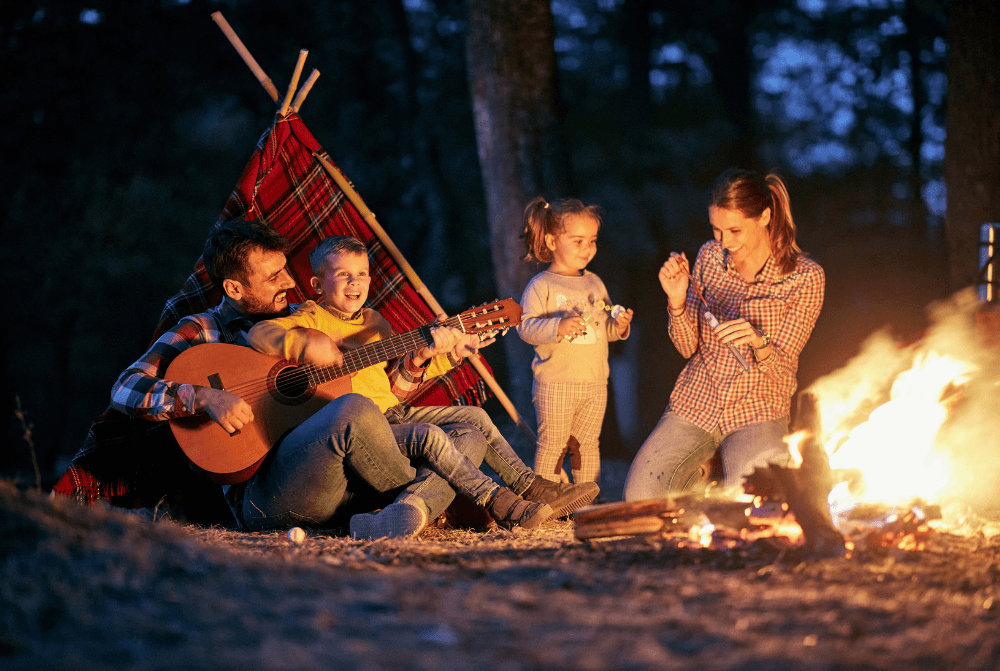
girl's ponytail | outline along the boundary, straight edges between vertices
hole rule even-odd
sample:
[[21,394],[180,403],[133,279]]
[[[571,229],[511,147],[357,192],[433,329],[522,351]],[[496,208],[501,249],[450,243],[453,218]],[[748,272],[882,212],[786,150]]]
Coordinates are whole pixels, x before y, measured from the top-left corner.
[[557,226],[552,208],[544,198],[539,196],[532,200],[526,207],[524,211],[524,226],[521,238],[525,241],[526,254],[522,260],[529,261],[535,260],[546,263],[552,262],[552,255],[545,243],[545,234],[550,232]]

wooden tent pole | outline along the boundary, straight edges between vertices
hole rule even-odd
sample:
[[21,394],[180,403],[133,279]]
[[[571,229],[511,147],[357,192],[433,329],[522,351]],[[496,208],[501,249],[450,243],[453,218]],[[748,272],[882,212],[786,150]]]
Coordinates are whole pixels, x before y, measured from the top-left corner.
[[221,29],[247,65],[275,103],[279,101],[279,94],[272,81],[264,72],[235,33],[221,13],[217,11],[212,14],[211,17]]
[[298,113],[300,107],[320,74],[319,69],[313,69],[306,81],[296,95],[292,104],[291,109],[292,113]]
[[[444,310],[388,235],[342,173],[316,152],[311,153],[321,164],[326,172],[338,185],[362,216],[371,229],[379,238],[401,270],[436,314],[445,314]],[[516,424],[535,442],[536,437],[533,431],[526,425],[514,406],[490,372],[478,357],[470,357],[469,361],[490,388]]]
[[288,112],[292,104],[292,100],[300,78],[308,52],[308,50],[302,49],[299,53],[298,59],[284,99],[278,113],[280,117],[284,117]]

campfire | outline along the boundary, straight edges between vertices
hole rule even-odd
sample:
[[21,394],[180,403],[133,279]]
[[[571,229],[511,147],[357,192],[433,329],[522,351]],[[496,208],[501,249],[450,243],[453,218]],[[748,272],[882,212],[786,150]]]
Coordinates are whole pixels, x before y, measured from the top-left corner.
[[994,352],[982,347],[972,318],[979,305],[963,293],[934,308],[932,328],[917,342],[899,346],[884,333],[876,334],[845,368],[816,382],[800,395],[796,416],[797,431],[785,438],[792,456],[789,465],[760,467],[744,480],[742,491],[726,492],[712,486],[703,494],[584,508],[575,515],[576,537],[583,540],[630,535],[658,541],[668,540],[680,547],[732,548],[763,540],[826,555],[847,555],[860,550],[877,553],[922,551],[935,528],[955,529],[968,516],[969,506],[992,496],[1000,479],[995,454],[1000,434],[1000,381],[995,372]]

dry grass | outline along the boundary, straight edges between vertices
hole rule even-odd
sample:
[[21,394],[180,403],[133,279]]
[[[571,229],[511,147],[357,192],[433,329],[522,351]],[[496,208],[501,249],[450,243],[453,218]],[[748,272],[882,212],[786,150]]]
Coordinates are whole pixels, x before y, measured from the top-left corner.
[[538,531],[479,534],[431,529],[418,540],[362,542],[312,533],[301,546],[290,543],[284,534],[249,534],[160,522],[105,507],[85,508],[18,490],[0,482],[0,571],[0,667],[7,669],[474,669],[996,669],[1000,664],[1000,536],[935,534],[927,552],[817,560],[779,555],[773,545],[757,543],[737,551],[686,550],[667,543],[655,548],[635,538],[585,544],[573,540],[571,522],[551,522]]

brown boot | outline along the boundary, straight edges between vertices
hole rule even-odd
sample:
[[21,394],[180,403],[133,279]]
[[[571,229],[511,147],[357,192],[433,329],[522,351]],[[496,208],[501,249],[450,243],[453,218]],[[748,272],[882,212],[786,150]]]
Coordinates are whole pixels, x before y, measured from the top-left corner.
[[540,476],[536,475],[528,489],[520,495],[524,500],[547,503],[553,510],[553,516],[560,517],[567,515],[573,511],[586,505],[592,501],[600,491],[598,485],[593,482],[586,482],[577,484],[552,482]]
[[541,502],[532,502],[526,501],[509,489],[501,487],[497,491],[487,505],[486,509],[500,527],[509,530],[516,526],[528,529],[535,529],[552,516],[553,512],[548,504]]

